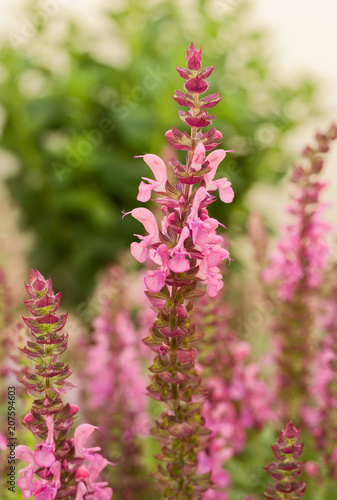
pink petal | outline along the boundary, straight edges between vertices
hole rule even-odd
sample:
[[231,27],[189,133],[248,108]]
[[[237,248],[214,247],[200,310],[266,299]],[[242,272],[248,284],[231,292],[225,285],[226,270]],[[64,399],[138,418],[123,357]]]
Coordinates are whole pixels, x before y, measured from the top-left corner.
[[95,481],[99,474],[109,463],[109,461],[103,457],[103,456],[98,453],[93,454],[84,452],[83,455],[86,460],[90,463],[89,478],[91,482]]
[[199,188],[194,197],[191,211],[188,218],[190,220],[195,220],[198,216],[198,211],[201,203],[205,198],[208,194],[207,190],[203,187]]
[[81,481],[78,485],[77,489],[76,494],[75,500],[83,500],[83,496],[87,493],[87,489],[84,483],[82,482]]
[[[25,498],[29,498],[35,488],[39,483],[34,477],[34,466],[30,465],[26,467],[26,468],[19,471],[19,476],[17,481],[17,485],[23,492],[24,499]],[[19,445],[22,446],[24,445]]]
[[35,463],[39,466],[48,468],[52,466],[52,465],[55,461],[56,460],[53,453],[55,449],[55,445],[47,445],[43,443],[42,445],[37,445],[42,447],[41,448],[35,451],[34,454]]
[[53,475],[53,482],[55,486],[55,487],[59,488],[61,484],[60,478],[61,470],[61,462],[58,460],[54,462],[50,469],[50,471]]
[[190,263],[186,258],[186,253],[180,252],[176,252],[175,256],[168,262],[168,266],[170,270],[176,273],[180,273],[188,271],[190,268]]
[[26,446],[24,445],[17,445],[15,449],[15,454],[16,458],[24,460],[27,464],[33,465],[35,464],[33,452]]
[[[206,225],[201,221],[193,221],[190,223],[190,227],[192,231],[192,236],[194,245],[198,245],[202,246],[209,242],[210,236],[209,238],[209,233],[207,223]],[[205,227],[207,228],[205,231]]]
[[229,258],[229,254],[228,250],[225,249],[218,246],[214,246],[211,250],[210,248],[210,253],[207,257],[207,265],[210,267],[217,266],[223,260],[227,258]]
[[234,196],[234,192],[231,186],[231,183],[224,176],[224,178],[217,180],[213,182],[213,186],[214,186],[219,189],[219,191],[220,199],[225,203],[231,203],[233,200]]
[[168,249],[165,244],[161,244],[158,248],[156,253],[160,258],[163,270],[167,270],[167,264],[169,256]]
[[88,470],[86,465],[85,465],[81,467],[79,467],[76,471],[75,476],[77,481],[82,479],[86,479],[89,475],[90,474]]
[[95,429],[99,428],[91,425],[92,424],[88,424],[84,423],[86,424],[82,424],[77,427],[74,433],[74,439],[75,455],[80,456],[82,456],[82,451],[84,447],[86,441]]
[[165,280],[167,272],[162,271],[160,268],[155,271],[148,271],[145,276],[144,281],[146,287],[150,292],[155,293],[161,290],[165,284]]
[[177,244],[175,248],[179,250],[183,249],[185,240],[190,236],[190,232],[188,227],[186,226],[184,226],[181,233]]
[[220,276],[219,278],[218,278],[214,276],[208,276],[207,279],[207,294],[212,298],[216,296],[219,290],[223,288],[223,283]]
[[205,175],[206,185],[206,189],[209,189],[208,184],[212,182],[215,176],[218,166],[222,160],[226,157],[226,153],[229,152],[234,152],[231,150],[225,150],[219,149],[217,150],[212,152],[207,156],[207,160],[211,169],[209,173]]
[[38,489],[34,492],[34,499],[37,500],[54,500],[56,496],[58,488],[54,486],[48,484],[44,484],[46,485],[43,485]]
[[146,261],[148,253],[147,249],[143,242],[133,242],[131,245],[131,253],[134,258],[140,262],[143,263]]
[[150,181],[148,185],[144,182],[142,180],[139,186],[139,192],[137,196],[137,200],[143,202],[144,202],[148,201],[151,197],[151,193],[154,188],[159,184],[155,181]]
[[161,158],[156,155],[152,154],[145,154],[144,156],[144,160],[148,165],[151,169],[156,179],[160,185],[164,187],[167,180],[167,171],[166,166],[164,162]]
[[95,500],[111,500],[113,493],[113,492],[112,488],[108,488],[104,487],[103,488],[98,484],[95,485],[94,494],[96,496],[92,496],[92,499]]
[[205,162],[205,148],[203,144],[200,141],[195,149],[194,155],[192,161],[192,166],[198,165],[200,170],[201,165]]
[[134,209],[131,211],[131,215],[140,222],[144,225],[144,227],[149,234],[153,239],[157,238],[159,234],[159,232],[156,219],[151,211],[145,208],[141,207]]

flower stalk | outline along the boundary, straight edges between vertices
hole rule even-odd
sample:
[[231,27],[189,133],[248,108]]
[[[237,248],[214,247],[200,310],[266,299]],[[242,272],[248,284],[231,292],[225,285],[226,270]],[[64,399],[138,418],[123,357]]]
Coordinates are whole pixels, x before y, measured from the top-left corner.
[[109,462],[99,454],[100,448],[85,448],[85,442],[97,427],[85,423],[78,426],[72,439],[67,438],[79,408],[75,405],[65,404],[60,397],[74,386],[67,380],[71,373],[69,366],[58,360],[60,355],[67,349],[68,335],[60,333],[66,322],[67,314],[57,314],[61,295],[53,293],[51,279],[46,280],[36,269],[30,272],[30,282],[26,287],[31,299],[25,302],[33,317],[23,318],[34,340],[29,340],[21,351],[31,360],[32,366],[24,369],[20,380],[34,400],[31,409],[24,419],[24,424],[40,442],[35,447],[35,451],[31,451],[27,446],[22,445],[16,446],[16,457],[25,461],[28,465],[20,471],[17,484],[26,499],[33,495],[36,500],[52,500],[56,499],[73,500],[110,500],[112,496],[112,489],[107,487],[107,483],[97,481],[98,475]]
[[291,418],[298,419],[301,408],[308,404],[310,397],[310,369],[312,365],[315,342],[313,335],[316,314],[314,302],[315,294],[319,291],[328,262],[329,247],[325,239],[332,227],[322,219],[322,213],[326,206],[319,200],[326,184],[317,179],[323,167],[323,156],[329,149],[331,141],[337,139],[337,126],[333,124],[325,134],[316,134],[317,147],[306,147],[303,152],[304,166],[300,165],[295,168],[291,179],[295,193],[288,209],[293,218],[293,222],[283,228],[283,235],[271,257],[271,262],[262,275],[265,282],[275,281],[278,296],[277,307],[278,314],[274,324],[274,329],[279,347],[277,355],[279,393],[284,414],[290,414]]
[[214,116],[208,114],[208,109],[214,107],[221,99],[217,93],[201,97],[210,85],[206,81],[215,67],[201,68],[202,53],[191,44],[187,51],[187,68],[177,67],[178,74],[185,80],[185,93],[176,90],[173,96],[177,103],[190,109],[179,113],[181,120],[192,129],[190,133],[180,131],[174,127],[166,133],[166,139],[175,150],[186,151],[186,164],[172,157],[168,166],[173,170],[176,181],[174,185],[168,181],[166,165],[157,155],[147,154],[143,157],[155,175],[155,180],[144,178],[139,187],[138,201],[149,201],[153,190],[160,196],[155,200],[161,207],[163,215],[159,228],[153,214],[145,208],[136,208],[130,213],[143,224],[148,233],[146,237],[137,235],[141,241],[132,243],[131,248],[132,255],[140,262],[144,262],[149,258],[158,268],[147,272],[145,279],[147,297],[158,315],[149,336],[143,340],[157,355],[151,368],[152,382],[148,388],[149,396],[164,403],[165,409],[159,416],[152,432],[161,443],[161,451],[156,457],[162,462],[154,475],[159,489],[165,497],[178,500],[197,500],[211,486],[210,473],[197,474],[198,453],[206,447],[210,432],[205,426],[201,411],[205,393],[201,378],[195,368],[197,352],[195,348],[204,335],[192,320],[195,309],[193,300],[205,293],[199,286],[201,282],[206,284],[208,295],[214,298],[223,285],[219,265],[223,260],[230,259],[222,237],[215,233],[220,223],[208,215],[207,207],[216,200],[212,193],[218,189],[222,202],[229,203],[233,200],[234,194],[230,182],[225,178],[214,180],[218,165],[225,157],[228,151],[219,150],[206,154],[217,146],[222,136],[214,127],[203,133],[202,128],[211,124]]

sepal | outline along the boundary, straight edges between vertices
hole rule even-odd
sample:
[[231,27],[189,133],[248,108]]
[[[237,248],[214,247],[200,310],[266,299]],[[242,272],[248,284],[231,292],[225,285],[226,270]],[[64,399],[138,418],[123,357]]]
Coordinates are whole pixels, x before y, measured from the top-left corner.
[[186,94],[177,90],[175,90],[175,92],[172,96],[173,98],[179,105],[188,107],[195,108],[195,103],[193,98],[190,94]]
[[192,140],[190,136],[185,132],[180,131],[174,127],[171,128],[173,129],[171,129],[165,133],[165,136],[170,145],[175,149],[180,150],[185,150],[187,151],[192,149]]
[[205,108],[211,108],[218,104],[221,101],[222,97],[219,97],[219,92],[211,94],[205,96],[201,99],[200,99],[198,103],[200,107]]

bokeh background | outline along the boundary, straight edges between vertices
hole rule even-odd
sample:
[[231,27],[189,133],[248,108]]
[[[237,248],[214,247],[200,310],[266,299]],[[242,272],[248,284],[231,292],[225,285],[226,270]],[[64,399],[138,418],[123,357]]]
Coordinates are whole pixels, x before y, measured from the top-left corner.
[[[5,270],[14,305],[10,310],[13,319],[21,317],[29,268],[33,267],[52,277],[55,291],[62,290],[62,308],[71,311],[67,325],[70,333],[69,352],[75,385],[81,386],[89,348],[95,345],[91,319],[99,314],[100,304],[95,286],[107,272],[107,266],[118,262],[128,274],[127,284],[132,319],[138,327],[142,324],[135,313],[147,311],[140,301],[139,284],[132,281],[136,264],[130,256],[129,245],[144,228],[131,217],[122,218],[122,214],[139,205],[136,199],[141,176],[152,176],[147,166],[137,155],[156,153],[166,159],[175,154],[183,161],[183,154],[170,149],[163,134],[173,126],[183,129],[178,116],[178,106],[171,97],[175,89],[183,90],[183,81],[174,69],[176,65],[184,66],[186,49],[192,40],[197,47],[202,46],[204,66],[215,64],[209,92],[219,91],[223,98],[216,108],[214,124],[223,134],[223,148],[237,150],[219,166],[218,177],[228,176],[235,190],[234,203],[226,205],[216,201],[211,212],[227,227],[226,236],[233,261],[225,278],[227,294],[233,313],[231,327],[252,343],[252,358],[260,362],[262,353],[269,353],[271,311],[266,311],[257,272],[254,268],[253,250],[247,234],[247,218],[252,211],[260,212],[272,239],[277,237],[279,225],[287,218],[285,208],[289,200],[289,179],[292,166],[318,130],[326,132],[331,122],[337,120],[337,33],[335,25],[337,6],[334,0],[295,2],[288,0],[102,0],[5,0],[0,5],[0,268]],[[246,453],[228,464],[233,482],[232,498],[243,498],[241,493],[262,490],[266,480],[263,469],[270,458],[270,445],[277,434],[267,426],[261,434],[250,432]],[[324,199],[331,204],[325,216],[336,229],[337,147],[330,152],[323,176],[329,183]],[[144,445],[147,469],[153,471],[156,444],[146,438]],[[307,497],[318,499],[314,480]],[[1,344],[0,360],[8,358],[6,344]],[[315,459],[310,441],[307,446],[307,458]],[[11,329],[12,344],[23,345]],[[114,431],[122,448],[120,427],[116,425]],[[111,481],[117,491],[118,467]],[[76,402],[80,394],[75,388],[70,400]],[[17,431],[23,443],[26,438],[22,427]],[[329,243],[337,253],[336,241],[332,236]],[[18,423],[25,410],[18,408]],[[147,331],[138,331],[139,337],[147,336]],[[156,409],[148,410],[153,418]]]
[[[335,63],[337,36],[335,25],[337,5],[331,0],[299,2],[268,0],[243,1],[239,0],[190,1],[158,0],[130,1],[102,0],[18,0],[0,3],[0,90],[1,205],[0,230],[0,265],[6,268],[14,288],[26,276],[28,265],[52,276],[57,290],[62,289],[64,305],[77,308],[91,294],[98,272],[114,261],[129,262],[128,246],[141,227],[131,218],[122,220],[121,212],[135,208],[139,177],[150,175],[147,166],[134,156],[150,152],[168,157],[173,154],[164,140],[164,132],[174,125],[179,127],[178,107],[170,97],[175,88],[182,89],[182,81],[175,70],[175,65],[184,65],[186,48],[191,41],[203,48],[205,65],[216,64],[209,90],[220,91],[223,99],[216,109],[216,127],[224,134],[223,147],[238,151],[222,165],[220,172],[232,181],[236,193],[235,202],[230,206],[215,205],[216,214],[230,229],[237,269],[246,249],[237,243],[245,230],[247,212],[253,207],[263,213],[271,231],[279,224],[286,194],[287,171],[316,130],[324,130],[337,115],[337,71]],[[326,172],[331,184],[327,196],[333,203],[337,186],[336,155],[332,154]],[[334,221],[337,209],[332,207],[327,217]]]

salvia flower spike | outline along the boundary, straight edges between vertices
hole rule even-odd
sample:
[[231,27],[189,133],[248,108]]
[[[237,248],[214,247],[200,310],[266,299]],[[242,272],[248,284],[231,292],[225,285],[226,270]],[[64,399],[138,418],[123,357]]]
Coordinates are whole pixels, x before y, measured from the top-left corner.
[[333,227],[324,220],[322,215],[327,205],[321,201],[321,194],[327,185],[318,178],[324,166],[324,156],[329,150],[332,141],[337,140],[337,125],[333,123],[325,134],[316,133],[316,146],[307,146],[303,152],[303,164],[295,167],[291,180],[294,190],[294,195],[288,210],[292,217],[292,222],[284,227],[282,236],[271,256],[271,261],[262,274],[263,280],[268,283],[272,282],[276,285],[278,305],[273,327],[277,340],[277,353],[279,397],[282,414],[294,419],[303,413],[303,409],[310,399],[310,367],[313,359],[315,342],[313,327],[317,318],[315,295],[319,292],[328,264],[330,249],[326,239]]
[[[99,283],[95,298],[100,306],[100,313],[93,321],[93,330],[91,341],[86,344],[87,360],[83,375],[86,389],[84,396],[88,416],[96,421],[103,431],[98,435],[99,444],[103,451],[112,449],[115,456],[119,459],[115,468],[111,473],[115,496],[122,499],[146,498],[148,481],[141,462],[142,447],[138,436],[148,434],[148,415],[146,409],[147,400],[146,391],[147,380],[142,371],[142,349],[146,350],[139,342],[140,335],[130,318],[130,306],[127,294],[125,274],[118,266],[112,266],[107,271],[107,276]],[[98,299],[104,296],[104,300]]]
[[257,363],[250,362],[251,354],[251,347],[249,343],[240,339],[237,332],[230,328],[230,321],[233,316],[233,309],[226,304],[223,287],[215,299],[210,299],[206,294],[200,299],[196,317],[199,325],[206,334],[202,341],[205,347],[198,358],[207,392],[207,398],[202,409],[202,415],[205,419],[206,426],[212,431],[206,450],[200,451],[198,471],[211,470],[212,476],[213,488],[203,494],[202,500],[228,500],[228,492],[230,488],[230,474],[224,467],[227,461],[244,450],[247,439],[247,429],[262,427],[266,421],[275,421],[275,416],[272,409],[275,404],[273,392],[261,378],[260,373],[261,369]]
[[300,432],[290,420],[285,428],[281,431],[278,440],[272,447],[273,452],[276,460],[268,465],[265,469],[274,481],[269,484],[267,488],[262,495],[269,500],[297,500],[303,497],[306,487],[304,481],[299,479],[303,469],[304,463],[298,460],[302,453],[304,444],[299,442]]
[[108,487],[106,482],[97,481],[99,474],[109,463],[99,452],[99,447],[87,448],[85,444],[88,437],[98,428],[86,423],[78,426],[72,439],[67,438],[79,408],[75,405],[64,404],[61,397],[74,386],[66,379],[71,375],[70,367],[57,359],[67,348],[68,335],[61,333],[68,315],[58,313],[61,294],[53,294],[51,279],[46,280],[38,270],[31,270],[29,283],[26,287],[31,299],[25,302],[33,318],[23,318],[33,337],[22,350],[32,362],[32,366],[23,371],[21,381],[34,400],[30,411],[24,418],[24,424],[40,442],[35,447],[35,451],[30,450],[27,446],[21,445],[16,446],[16,458],[24,460],[28,465],[20,471],[17,484],[26,499],[32,496],[37,500],[52,500],[56,499],[75,500],[110,500],[112,496],[112,489]]
[[165,409],[156,421],[156,426],[152,431],[161,444],[161,452],[156,456],[162,463],[154,475],[159,489],[166,498],[190,500],[200,499],[202,495],[211,485],[210,473],[198,474],[198,453],[206,447],[210,431],[205,426],[201,411],[205,391],[201,384],[201,378],[195,369],[197,343],[203,335],[192,321],[192,315],[194,311],[193,299],[206,293],[198,287],[199,282],[205,283],[209,297],[215,297],[223,285],[219,264],[226,259],[230,260],[223,238],[216,233],[219,223],[216,219],[209,217],[207,207],[215,201],[214,193],[217,189],[222,202],[229,203],[233,200],[234,192],[227,178],[215,179],[217,167],[229,152],[221,149],[205,154],[217,146],[222,136],[214,127],[205,132],[201,130],[211,124],[214,116],[208,114],[207,109],[215,106],[220,100],[218,93],[202,97],[209,85],[206,80],[213,71],[213,67],[201,69],[201,52],[191,44],[187,51],[187,68],[177,68],[179,74],[185,81],[185,92],[176,91],[173,97],[179,104],[190,109],[179,113],[182,121],[192,129],[190,133],[173,128],[166,133],[166,138],[173,148],[186,151],[186,164],[173,157],[168,161],[176,179],[174,185],[168,180],[166,165],[162,159],[152,154],[146,154],[143,158],[153,172],[155,180],[144,178],[139,187],[138,201],[149,201],[152,191],[160,196],[155,200],[161,207],[163,216],[159,227],[153,213],[145,208],[136,208],[131,212],[132,216],[142,223],[148,234],[144,236],[137,235],[140,241],[131,244],[131,253],[140,263],[150,259],[156,268],[147,272],[145,279],[146,292],[152,306],[158,313],[157,319],[144,342],[156,353],[154,364],[149,368],[153,375],[148,391],[153,399],[164,402]]

